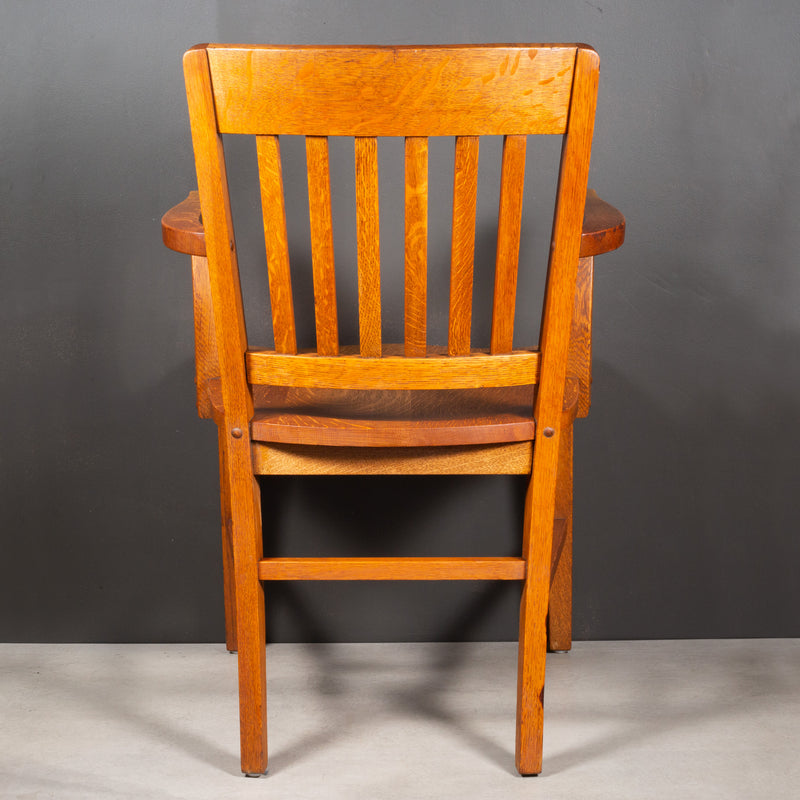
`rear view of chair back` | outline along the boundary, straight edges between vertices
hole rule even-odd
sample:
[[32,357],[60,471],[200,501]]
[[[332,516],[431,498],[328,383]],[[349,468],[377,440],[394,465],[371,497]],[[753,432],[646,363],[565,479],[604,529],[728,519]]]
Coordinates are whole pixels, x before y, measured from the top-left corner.
[[[243,771],[256,774],[266,769],[263,670],[263,611],[259,606],[260,513],[248,432],[254,411],[254,386],[342,390],[453,390],[538,385],[531,414],[537,429],[522,545],[522,593],[516,766],[524,775],[540,771],[545,632],[556,483],[571,322],[580,247],[598,76],[598,55],[589,47],[575,44],[408,47],[302,47],[203,45],[186,52],[184,64],[210,280],[224,418],[219,437],[231,495],[237,606],[258,620],[238,620]],[[538,349],[513,350],[513,338],[527,136],[541,134],[564,135]],[[222,138],[223,133],[255,136],[274,338],[273,351],[248,345]],[[384,342],[381,301],[381,259],[378,154],[378,137],[404,137],[405,179],[404,268],[404,343]],[[450,136],[455,138],[448,333],[446,343],[430,343],[427,329],[428,137]],[[316,336],[314,352],[298,352],[280,147],[281,135],[305,135]],[[339,341],[328,137],[354,137],[359,346],[347,347]],[[504,136],[489,351],[474,349],[471,339],[475,226],[480,136]]]

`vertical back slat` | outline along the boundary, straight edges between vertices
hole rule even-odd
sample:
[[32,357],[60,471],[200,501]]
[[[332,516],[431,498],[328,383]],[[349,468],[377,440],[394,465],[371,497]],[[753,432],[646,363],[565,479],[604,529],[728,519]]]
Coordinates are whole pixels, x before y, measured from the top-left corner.
[[405,141],[405,355],[410,357],[426,355],[427,279],[428,187],[428,139],[424,137],[407,137]]
[[470,351],[473,276],[479,141],[478,136],[462,136],[456,138],[454,177],[454,191],[452,232],[448,351],[450,355],[465,355]]
[[262,208],[275,346],[276,352],[292,354],[297,352],[295,325],[290,270],[282,173],[278,137],[269,135],[256,136]]
[[380,250],[377,139],[373,137],[355,137],[355,171],[359,311],[360,354],[366,357],[381,357]]
[[502,162],[494,293],[490,351],[494,354],[512,352],[514,319],[523,200],[526,145],[526,135],[509,135],[504,137]]
[[337,355],[339,347],[332,219],[328,143],[327,137],[308,136],[306,140],[310,224],[315,310],[317,352],[322,355]]

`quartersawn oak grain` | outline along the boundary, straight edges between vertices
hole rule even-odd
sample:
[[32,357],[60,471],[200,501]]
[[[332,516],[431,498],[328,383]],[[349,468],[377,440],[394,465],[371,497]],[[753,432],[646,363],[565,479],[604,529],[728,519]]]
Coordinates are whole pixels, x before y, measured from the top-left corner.
[[[580,258],[604,254],[618,248],[624,243],[625,225],[624,216],[614,207],[599,197],[595,191],[590,189],[587,194],[580,249]],[[175,206],[165,213],[161,221],[163,242],[168,248],[182,253],[205,256],[205,238],[200,213],[199,197],[197,191],[191,191],[185,200]]]
[[[262,580],[522,579],[517,695],[516,764],[522,775],[541,771],[545,648],[571,645],[572,429],[575,417],[587,414],[590,397],[593,257],[621,246],[626,230],[623,216],[586,189],[598,78],[598,54],[584,45],[512,45],[425,47],[294,47],[200,44],[183,57],[199,189],[161,219],[165,245],[192,255],[199,412],[218,424],[227,635],[228,649],[238,649],[242,771],[261,775],[267,768],[265,632]],[[289,474],[523,474],[528,476],[521,553],[515,558],[264,559],[258,475]],[[564,134],[540,337],[538,350],[512,350],[527,134]],[[222,138],[224,132],[256,135],[275,351],[256,350],[247,341]],[[405,337],[401,346],[383,342],[381,320],[378,136],[405,136]],[[447,348],[432,347],[427,334],[428,207],[427,136],[456,136]],[[279,134],[305,134],[317,348],[297,354]],[[359,295],[359,347],[339,345],[328,141],[330,135],[354,136]],[[504,144],[490,353],[472,349],[471,338],[479,137],[503,134]]]

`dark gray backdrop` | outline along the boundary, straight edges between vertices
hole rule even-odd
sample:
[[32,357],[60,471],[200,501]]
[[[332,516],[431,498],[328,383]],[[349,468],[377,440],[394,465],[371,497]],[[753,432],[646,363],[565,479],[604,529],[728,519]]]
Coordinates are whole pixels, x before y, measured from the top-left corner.
[[[0,106],[2,317],[0,393],[0,639],[8,641],[214,641],[222,638],[215,430],[194,416],[189,261],[161,247],[159,217],[194,184],[180,57],[195,42],[374,43],[521,41],[585,41],[597,47],[603,64],[591,184],[626,213],[629,234],[623,250],[597,260],[594,407],[576,431],[575,620],[577,638],[800,636],[797,456],[800,439],[800,166],[800,11],[794,1],[636,3],[620,0],[380,2],[361,0],[243,2],[0,2]],[[507,478],[279,479],[264,488],[267,547],[282,552],[510,552],[519,530],[520,483]],[[512,638],[516,627],[516,590],[505,585],[297,585],[273,587],[268,618],[272,639]]]

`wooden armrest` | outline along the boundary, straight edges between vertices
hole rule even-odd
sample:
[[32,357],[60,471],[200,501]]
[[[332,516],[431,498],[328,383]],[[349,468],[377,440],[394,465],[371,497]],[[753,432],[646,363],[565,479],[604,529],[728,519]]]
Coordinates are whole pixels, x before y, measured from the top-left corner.
[[618,210],[598,197],[597,193],[590,189],[587,194],[580,251],[580,258],[590,257],[612,251],[618,248],[623,244],[625,235],[625,218]]
[[[621,246],[624,241],[625,231],[625,218],[619,211],[598,197],[594,190],[589,190],[587,195],[580,252],[580,257],[590,257],[614,250]],[[201,216],[198,191],[192,191],[185,200],[168,211],[161,219],[163,242],[170,249],[191,255],[206,256],[204,232]]]
[[199,196],[197,191],[191,191],[184,201],[170,209],[162,218],[161,222],[163,243],[169,248],[178,252],[196,256],[205,256],[206,252],[204,230],[201,217]]

